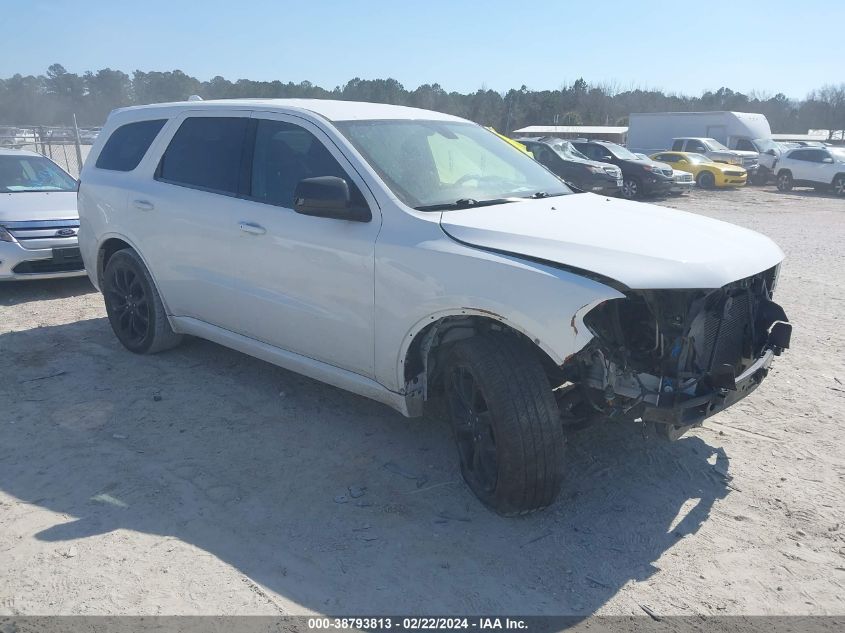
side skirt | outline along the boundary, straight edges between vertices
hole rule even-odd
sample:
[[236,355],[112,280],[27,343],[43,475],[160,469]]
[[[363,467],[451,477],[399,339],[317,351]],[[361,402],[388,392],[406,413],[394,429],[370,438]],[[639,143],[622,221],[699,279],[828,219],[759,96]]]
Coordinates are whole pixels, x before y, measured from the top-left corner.
[[410,417],[408,402],[406,396],[390,391],[378,382],[350,371],[258,341],[191,317],[178,317],[170,316],[170,321],[175,331],[191,335],[211,341],[308,377],[374,400],[387,405],[406,417]]

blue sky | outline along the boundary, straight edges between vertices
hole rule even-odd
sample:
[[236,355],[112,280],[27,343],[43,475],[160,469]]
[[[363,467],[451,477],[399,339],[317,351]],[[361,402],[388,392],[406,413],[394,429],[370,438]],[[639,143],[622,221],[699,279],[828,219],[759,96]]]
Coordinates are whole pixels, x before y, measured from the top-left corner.
[[611,84],[620,89],[647,87],[691,95],[721,87],[801,98],[822,84],[844,82],[845,38],[835,37],[826,25],[845,25],[845,2],[837,0],[632,1],[554,2],[403,0],[293,2],[256,0],[250,2],[163,0],[0,0],[4,26],[0,47],[0,76],[44,73],[49,64],[60,61],[72,73],[109,67],[127,71],[180,69],[204,81],[218,74],[230,79],[303,81],[331,88],[353,78],[395,78],[411,89],[421,84],[439,82],[446,90],[472,91],[482,87],[503,90],[524,84],[533,89],[555,89],[582,76],[589,82]]

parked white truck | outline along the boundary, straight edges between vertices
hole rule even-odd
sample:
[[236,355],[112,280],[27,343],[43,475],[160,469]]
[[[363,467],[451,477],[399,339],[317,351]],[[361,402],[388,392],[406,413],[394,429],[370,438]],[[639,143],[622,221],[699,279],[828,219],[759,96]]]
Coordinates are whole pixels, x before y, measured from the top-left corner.
[[[764,114],[726,111],[686,112],[634,113],[630,115],[627,142],[631,151],[649,154],[672,148],[676,139],[687,138],[700,138],[713,139],[725,146],[736,155],[736,162],[749,170],[749,176],[756,181],[762,180],[756,173],[758,163],[769,171],[776,156],[768,151],[777,148],[771,139],[771,129]],[[727,162],[723,157],[715,159]]]

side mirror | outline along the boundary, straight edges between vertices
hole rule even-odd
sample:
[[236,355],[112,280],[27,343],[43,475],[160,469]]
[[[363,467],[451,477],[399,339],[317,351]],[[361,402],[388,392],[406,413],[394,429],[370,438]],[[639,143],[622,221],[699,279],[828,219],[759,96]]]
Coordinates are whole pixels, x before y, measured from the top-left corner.
[[294,192],[294,210],[298,213],[310,216],[362,222],[369,222],[372,218],[370,209],[364,204],[353,204],[349,184],[345,179],[332,176],[321,176],[301,180],[297,185]]

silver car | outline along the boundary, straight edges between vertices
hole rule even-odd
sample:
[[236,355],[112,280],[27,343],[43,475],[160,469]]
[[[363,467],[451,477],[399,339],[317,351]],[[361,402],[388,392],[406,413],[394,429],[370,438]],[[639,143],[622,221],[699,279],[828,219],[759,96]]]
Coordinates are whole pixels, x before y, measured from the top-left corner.
[[85,273],[77,242],[77,234],[79,225],[76,201],[77,181],[52,161],[34,152],[20,150],[0,149],[0,281],[39,278],[79,276]]

